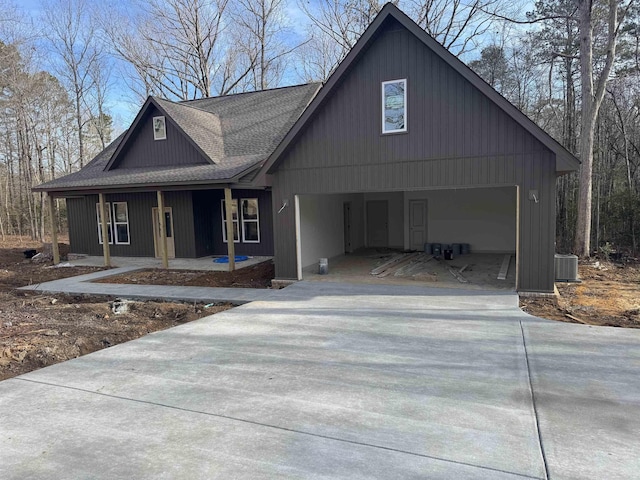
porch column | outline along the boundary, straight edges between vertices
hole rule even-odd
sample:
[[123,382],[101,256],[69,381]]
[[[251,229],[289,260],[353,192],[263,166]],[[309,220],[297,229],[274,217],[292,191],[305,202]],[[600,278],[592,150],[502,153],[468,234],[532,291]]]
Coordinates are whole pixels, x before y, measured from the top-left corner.
[[51,233],[52,245],[53,261],[54,265],[60,263],[60,258],[58,242],[57,229],[55,212],[53,196],[49,193],[47,194],[49,211],[51,223]]
[[163,268],[168,269],[168,253],[166,231],[166,219],[164,209],[164,195],[162,191],[158,190],[157,193],[158,211],[158,215],[160,234],[160,246]]
[[[231,188],[224,188],[225,198],[225,207],[226,223],[227,241],[227,245],[229,264],[229,270],[230,272],[235,270],[235,250],[233,226],[232,209],[232,203]],[[240,208],[240,205],[237,207]]]
[[110,254],[109,240],[108,233],[107,220],[110,214],[106,207],[106,205],[103,193],[99,193],[100,214],[101,224],[101,229],[103,244],[103,249],[104,265],[107,267],[111,267]]

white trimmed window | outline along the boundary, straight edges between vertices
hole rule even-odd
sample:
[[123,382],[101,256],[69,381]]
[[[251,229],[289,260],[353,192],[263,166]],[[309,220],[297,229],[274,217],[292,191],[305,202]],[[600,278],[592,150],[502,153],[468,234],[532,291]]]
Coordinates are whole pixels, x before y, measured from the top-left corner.
[[[238,212],[238,199],[232,199],[232,217],[234,236],[234,243],[240,243],[240,231],[243,243],[260,243],[259,211],[258,198],[247,198],[245,199],[240,199],[241,212]],[[223,243],[227,242],[225,201],[221,200],[222,231]]]
[[[115,228],[115,244],[130,244],[129,230],[128,207],[126,202],[106,202],[105,205],[109,214],[106,219],[108,236],[108,244],[114,244],[114,226]],[[101,221],[101,212],[100,205],[98,202],[96,205],[98,236],[99,244],[103,244]]]
[[153,117],[153,128],[154,140],[166,140],[166,120],[164,116]]
[[128,207],[126,202],[112,202],[112,210],[116,244],[130,244],[129,234],[129,230]]
[[382,133],[398,133],[407,131],[407,92],[406,88],[407,82],[406,78],[395,80],[382,82]]
[[259,217],[258,200],[257,198],[253,198],[249,199],[241,199],[242,238],[244,243],[260,243]]
[[[240,243],[239,230],[238,205],[237,199],[232,199],[232,217],[234,237],[234,243]],[[221,200],[222,226],[222,230],[223,242],[227,244],[227,234],[226,223],[227,219],[226,212],[226,205],[225,200]]]

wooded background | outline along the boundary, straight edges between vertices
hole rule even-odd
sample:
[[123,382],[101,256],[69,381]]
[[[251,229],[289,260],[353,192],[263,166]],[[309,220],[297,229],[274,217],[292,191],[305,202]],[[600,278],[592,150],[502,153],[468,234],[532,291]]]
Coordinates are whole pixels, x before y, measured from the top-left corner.
[[[30,9],[7,0],[0,2],[0,235],[26,235],[43,240],[50,229],[44,194],[31,192],[30,187],[80,169],[129,125],[122,125],[122,101],[138,107],[149,94],[179,101],[326,79],[384,5],[376,0],[203,0],[154,0],[105,3],[97,0],[45,0]],[[636,256],[640,221],[640,197],[638,193],[640,154],[640,2],[632,0],[543,0],[533,4],[507,0],[396,0],[396,4],[430,34],[581,160],[581,172],[559,178],[557,188],[557,252],[584,255],[617,251]],[[63,231],[66,226],[65,201],[57,200],[57,220]]]

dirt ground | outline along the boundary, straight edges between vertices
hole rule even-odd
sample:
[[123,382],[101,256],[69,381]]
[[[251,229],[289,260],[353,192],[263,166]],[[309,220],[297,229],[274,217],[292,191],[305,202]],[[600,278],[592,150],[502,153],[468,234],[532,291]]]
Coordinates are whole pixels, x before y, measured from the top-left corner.
[[579,264],[579,277],[582,283],[556,283],[560,298],[535,298],[521,297],[520,306],[526,312],[539,317],[566,322],[592,325],[640,328],[640,262],[621,264],[594,260]]
[[[42,244],[22,239],[11,238],[0,242],[0,381],[5,379],[143,336],[151,332],[168,328],[228,309],[230,305],[214,305],[206,308],[201,304],[193,304],[150,302],[131,302],[127,313],[113,313],[113,300],[105,297],[86,297],[62,295],[42,295],[14,290],[17,287],[96,271],[102,268],[84,267],[51,268],[51,261],[40,262],[25,259],[23,252],[27,247],[43,251]],[[66,245],[61,245],[62,254],[66,249]]]
[[142,284],[217,287],[256,288],[269,288],[272,280],[275,275],[274,265],[272,261],[267,261],[248,267],[242,268],[233,272],[177,270],[151,269],[138,270],[130,273],[103,278],[95,281],[97,283]]

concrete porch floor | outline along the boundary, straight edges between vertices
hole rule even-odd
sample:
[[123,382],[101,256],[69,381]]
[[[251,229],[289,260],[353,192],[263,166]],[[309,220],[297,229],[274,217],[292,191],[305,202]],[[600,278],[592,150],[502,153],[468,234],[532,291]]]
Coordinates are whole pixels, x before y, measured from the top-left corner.
[[[223,271],[228,271],[228,263],[214,263],[213,259],[217,257],[208,256],[195,259],[185,258],[169,259],[169,269],[184,270]],[[111,257],[111,263],[113,267],[162,268],[162,262],[160,259],[149,257]],[[86,256],[84,257],[75,259],[68,262],[75,266],[82,266],[99,267],[104,266],[104,260],[102,256]],[[236,269],[240,269],[258,264],[272,259],[274,257],[262,256],[254,256],[245,261],[240,262],[236,262]]]
[[[318,274],[318,265],[313,265],[303,269],[303,279],[309,281],[336,282],[343,282],[363,284],[372,284],[407,285],[443,288],[452,288],[515,291],[515,255],[512,256],[506,280],[498,280],[497,278],[505,254],[477,253],[456,256],[453,260],[441,261],[431,260],[426,265],[426,270],[436,274],[436,281],[399,276],[393,274],[383,277],[371,275],[370,271],[388,260],[384,258],[392,252],[384,249],[363,249],[353,253],[336,257],[329,259],[329,273],[325,275]],[[468,264],[462,275],[469,283],[461,283],[448,271],[447,266],[457,271]]]

